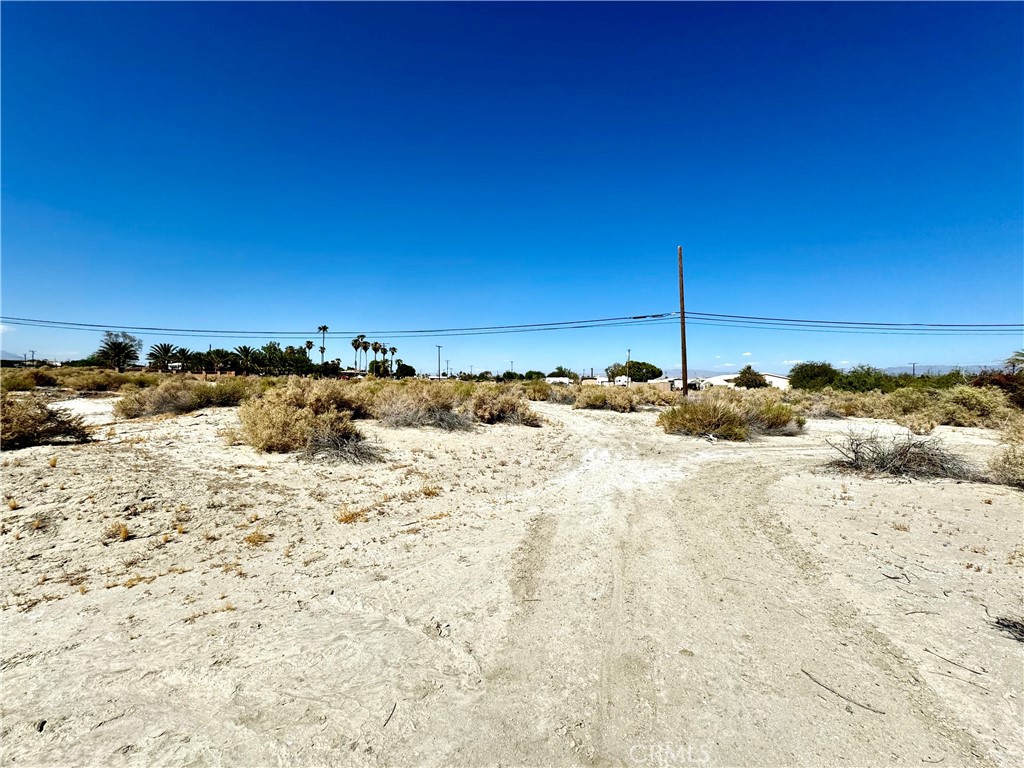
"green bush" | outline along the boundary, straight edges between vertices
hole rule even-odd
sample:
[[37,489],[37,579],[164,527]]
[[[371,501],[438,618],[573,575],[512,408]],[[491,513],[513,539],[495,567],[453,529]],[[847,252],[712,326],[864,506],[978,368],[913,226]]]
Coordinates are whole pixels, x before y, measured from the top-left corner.
[[795,365],[789,373],[789,381],[792,388],[806,390],[817,391],[829,386],[833,386],[842,374],[828,362],[806,362]]
[[64,410],[50,408],[42,401],[33,397],[21,397],[17,398],[4,394],[0,406],[0,448],[6,450],[59,442],[83,442],[90,439],[90,434],[81,417],[73,415]]
[[730,381],[736,388],[754,389],[768,387],[769,385],[764,376],[753,369],[751,365],[747,365],[741,370],[737,376]]

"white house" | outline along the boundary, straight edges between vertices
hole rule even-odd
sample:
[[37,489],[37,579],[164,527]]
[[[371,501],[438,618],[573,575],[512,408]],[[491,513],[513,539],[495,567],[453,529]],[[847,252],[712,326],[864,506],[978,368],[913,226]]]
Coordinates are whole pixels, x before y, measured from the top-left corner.
[[568,377],[559,377],[549,376],[545,377],[544,381],[549,384],[561,384],[568,385],[572,383],[571,379]]
[[[694,379],[690,383],[696,383],[700,389],[706,389],[712,386],[722,386],[734,388],[736,387],[729,381],[737,377],[738,372],[719,375],[703,379]],[[784,390],[790,388],[789,379],[788,377],[772,373],[761,372],[761,374],[769,385]]]

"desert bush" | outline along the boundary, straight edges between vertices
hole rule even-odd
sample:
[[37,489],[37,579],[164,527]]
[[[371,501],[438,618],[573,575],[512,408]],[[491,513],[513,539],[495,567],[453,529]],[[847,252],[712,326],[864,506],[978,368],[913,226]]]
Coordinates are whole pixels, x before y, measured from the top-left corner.
[[4,394],[0,417],[0,449],[14,449],[57,442],[84,442],[90,438],[89,432],[81,417],[73,415],[62,409],[52,409],[36,398],[17,398]]
[[[459,407],[465,402],[465,385],[472,391],[473,384],[462,382],[435,382],[416,380],[404,380],[380,391],[376,396],[373,408],[375,416],[388,426],[401,427],[433,426],[450,431],[472,427],[472,416]],[[456,384],[462,385],[457,389]]]
[[556,386],[550,386],[547,396],[547,401],[552,403],[570,405],[574,405],[581,390],[593,388],[594,387],[582,387],[579,385],[558,385]]
[[667,433],[700,436],[710,435],[721,439],[739,441],[747,440],[750,436],[750,428],[742,411],[737,405],[725,398],[713,397],[686,400],[660,414],[657,422]]
[[522,388],[525,395],[530,401],[547,401],[550,397],[553,387],[549,384],[541,379],[531,379],[527,375],[527,380],[523,383]]
[[631,412],[636,410],[637,399],[630,389],[622,387],[600,386],[585,386],[578,389],[576,393],[574,407],[578,409],[596,409],[611,410],[619,412]]
[[901,426],[906,428],[915,435],[927,435],[931,433],[937,425],[936,419],[926,413],[912,413],[901,413],[894,417],[894,421]]
[[637,404],[646,405],[662,406],[675,404],[680,401],[681,397],[680,393],[670,392],[648,384],[641,384],[630,388],[630,391]]
[[289,393],[287,387],[268,391],[263,397],[245,400],[239,409],[242,440],[262,452],[291,452],[303,450],[312,456],[331,451],[331,447],[347,441],[357,441],[362,439],[361,432],[352,424],[349,413],[334,410],[314,413],[312,409],[295,402],[294,392]]
[[376,447],[366,442],[362,434],[345,414],[338,413],[331,416],[324,414],[314,420],[309,431],[304,449],[305,456],[310,459],[324,458],[352,463],[365,463],[381,461],[381,454]]
[[159,386],[147,389],[139,389],[126,384],[125,393],[114,407],[114,414],[126,418],[135,418],[167,413],[185,413],[209,407],[227,407],[237,405],[244,400],[255,395],[259,388],[257,381],[241,377],[221,379],[214,384],[179,376],[165,379]]
[[62,367],[52,370],[52,374],[57,381],[59,386],[79,391],[100,392],[116,392],[126,385],[133,385],[139,388],[144,388],[158,385],[165,380],[165,376],[155,373],[134,372],[130,373],[118,373],[114,371],[92,368],[82,368]]
[[1011,411],[1007,396],[1001,391],[994,388],[977,388],[965,385],[961,385],[936,393],[934,411],[939,423],[952,426],[969,427],[987,427],[998,428],[1010,417]]
[[52,387],[57,385],[57,379],[50,373],[49,369],[38,368],[30,369],[0,369],[0,388],[3,392],[14,391],[29,391],[37,387]]
[[998,483],[1024,489],[1024,446],[1018,444],[1009,446],[996,455],[989,464],[993,480]]
[[495,384],[478,384],[469,397],[468,406],[475,419],[485,424],[508,423],[535,427],[541,424],[540,417],[532,410],[524,399],[523,391],[518,388],[514,389]]
[[769,435],[792,436],[801,432],[805,424],[804,417],[795,413],[793,407],[776,399],[766,399],[751,399],[743,404],[742,414],[751,431],[756,434]]
[[895,436],[890,438],[881,437],[877,432],[859,433],[850,431],[837,440],[826,441],[840,456],[831,462],[830,466],[875,473],[923,478],[948,478],[966,480],[977,480],[981,477],[969,462],[945,449],[938,438],[917,438],[910,435]]
[[1003,391],[1012,405],[1019,409],[1024,409],[1024,370],[1011,373],[1006,372],[984,371],[978,374],[969,384],[975,387],[994,387]]

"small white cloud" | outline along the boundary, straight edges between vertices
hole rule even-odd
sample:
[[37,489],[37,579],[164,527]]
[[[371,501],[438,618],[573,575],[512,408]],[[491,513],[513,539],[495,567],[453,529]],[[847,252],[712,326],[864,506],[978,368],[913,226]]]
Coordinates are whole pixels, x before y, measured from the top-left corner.
[[850,361],[846,360],[842,360],[844,361],[840,361],[840,364],[849,364]]
[[751,356],[752,354],[752,352],[743,352],[742,355],[745,356]]
[[730,367],[735,367],[735,364],[729,363],[724,363],[726,364],[721,364],[715,367],[721,368]]
[[721,356],[715,356],[715,359],[721,359]]
[[785,364],[798,364],[804,362],[804,361],[797,359],[793,359],[795,360],[783,360],[782,362]]
[[13,327],[6,325],[0,323],[0,333],[9,333],[15,330]]

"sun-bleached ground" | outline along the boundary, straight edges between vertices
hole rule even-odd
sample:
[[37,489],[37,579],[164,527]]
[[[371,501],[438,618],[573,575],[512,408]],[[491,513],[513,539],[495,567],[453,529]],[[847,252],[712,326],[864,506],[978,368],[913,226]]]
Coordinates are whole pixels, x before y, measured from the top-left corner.
[[[168,419],[114,420],[109,399],[71,401],[97,428],[98,441],[84,446],[40,447],[3,453],[0,742],[4,765],[270,765],[1019,765],[1022,761],[1022,644],[995,626],[996,617],[1022,617],[1022,492],[986,484],[868,478],[827,471],[828,439],[849,428],[898,429],[868,420],[812,421],[803,436],[733,444],[664,435],[654,424],[656,413],[618,414],[536,403],[547,423],[539,429],[498,425],[461,434],[360,425],[381,450],[382,462],[362,465],[309,463],[228,443],[238,409],[209,410]],[[995,448],[995,435],[981,430],[939,428],[948,446],[982,463]]]

